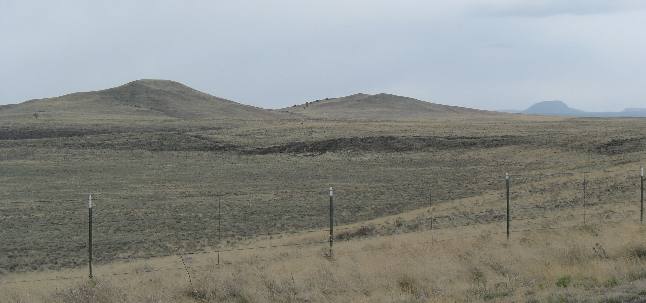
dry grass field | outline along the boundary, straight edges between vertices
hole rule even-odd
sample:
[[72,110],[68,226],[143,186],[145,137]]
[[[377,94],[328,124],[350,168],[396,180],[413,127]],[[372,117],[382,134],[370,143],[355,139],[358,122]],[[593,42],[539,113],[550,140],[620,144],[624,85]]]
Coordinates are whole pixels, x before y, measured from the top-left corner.
[[[580,201],[559,192],[577,190],[584,171],[591,170],[601,173],[620,165],[623,174],[614,179],[610,173],[596,186],[610,189],[617,186],[634,188],[641,154],[632,144],[639,134],[632,134],[630,128],[644,126],[642,121],[505,121],[463,122],[446,120],[433,123],[364,122],[353,125],[349,122],[333,122],[324,126],[321,121],[303,123],[290,121],[258,124],[257,128],[246,125],[224,131],[167,129],[153,132],[137,129],[133,131],[32,139],[4,140],[0,143],[3,173],[0,181],[3,215],[0,234],[4,242],[0,263],[8,271],[76,266],[85,263],[87,193],[93,193],[96,205],[96,257],[99,262],[121,257],[136,257],[172,254],[177,251],[192,251],[217,243],[218,201],[222,206],[222,229],[225,241],[236,242],[252,235],[325,227],[327,223],[326,188],[333,185],[338,191],[337,223],[346,224],[399,213],[426,206],[430,190],[434,200],[443,203],[488,192],[501,193],[505,171],[517,175],[513,183],[519,186],[529,182],[556,182],[558,190],[551,194],[564,196],[556,200],[544,195],[549,207],[576,205]],[[596,192],[601,197],[612,195],[613,200],[634,200],[636,191]],[[551,179],[550,174],[577,173],[578,179]],[[606,138],[594,136],[595,128],[612,131]],[[233,147],[210,149],[210,143]],[[311,130],[314,134],[297,134],[303,128]],[[192,142],[197,135],[208,139]]]
[[[318,117],[316,109],[303,114],[244,107],[173,84],[169,91],[157,91],[159,82],[130,85],[115,89],[53,99],[57,106],[48,99],[0,109],[0,302],[321,302],[342,301],[374,302],[519,301],[584,302],[643,301],[645,247],[639,219],[639,169],[646,155],[646,119],[586,119],[500,115],[460,109],[460,113],[423,116],[402,113],[403,119],[354,119]],[[96,281],[87,283],[87,195],[94,196],[94,253]],[[335,187],[337,233],[334,259],[325,258],[328,220],[327,187]],[[512,174],[512,237],[508,243],[503,235],[505,214],[504,173]],[[86,99],[103,104],[99,108],[82,102]],[[221,250],[222,263],[217,265],[215,250]],[[171,101],[193,102],[184,108]],[[352,103],[352,110],[363,111],[362,107]],[[239,119],[227,116],[242,112]]]
[[[642,302],[646,297],[643,288],[646,284],[646,246],[643,241],[645,230],[631,218],[620,217],[591,220],[584,225],[578,213],[565,211],[531,220],[515,221],[510,241],[505,239],[504,225],[500,223],[476,223],[460,227],[440,225],[433,230],[415,231],[403,229],[401,223],[454,211],[454,207],[438,206],[436,210],[424,209],[341,228],[355,237],[336,243],[333,259],[328,258],[326,244],[293,247],[282,244],[312,242],[324,238],[324,232],[295,235],[281,239],[254,239],[253,245],[273,245],[273,248],[222,253],[220,266],[214,253],[166,257],[101,265],[96,268],[97,278],[88,282],[84,268],[8,275],[0,286],[1,302],[332,302],[636,302]],[[634,209],[622,209],[616,207],[587,209],[592,217],[606,214],[611,209],[629,215],[634,213]],[[371,225],[377,230],[391,230],[390,235],[366,235],[360,231]],[[472,199],[457,200],[458,208],[474,203]],[[28,283],[10,283],[22,280],[44,280]],[[61,277],[79,277],[72,280],[55,280]]]

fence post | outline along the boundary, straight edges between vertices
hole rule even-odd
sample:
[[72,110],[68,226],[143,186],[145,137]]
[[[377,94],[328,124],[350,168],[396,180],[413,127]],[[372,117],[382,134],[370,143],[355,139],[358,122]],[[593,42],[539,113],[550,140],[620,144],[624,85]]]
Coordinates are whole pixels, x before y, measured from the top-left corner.
[[90,194],[89,193],[88,204],[88,215],[89,213],[88,220],[88,256],[89,274],[89,278],[91,279],[93,278],[92,261],[92,248],[93,244],[92,237],[93,214],[93,212],[92,195]]
[[329,190],[329,257],[331,258],[333,257],[333,253],[334,231],[334,191],[333,187],[330,187]]
[[584,173],[583,186],[583,222],[585,226],[586,224],[586,214],[587,216],[586,209],[586,205],[587,187],[587,173]]
[[221,235],[221,198],[219,198],[218,201],[218,242],[217,261],[217,265],[220,265],[220,251],[222,242]]
[[640,198],[640,223],[643,224],[644,208],[644,168],[642,165],[640,172],[640,181],[641,185]]
[[509,240],[510,236],[510,177],[508,173],[507,172],[505,176],[506,182],[506,207],[507,205],[506,214],[506,232],[507,240]]

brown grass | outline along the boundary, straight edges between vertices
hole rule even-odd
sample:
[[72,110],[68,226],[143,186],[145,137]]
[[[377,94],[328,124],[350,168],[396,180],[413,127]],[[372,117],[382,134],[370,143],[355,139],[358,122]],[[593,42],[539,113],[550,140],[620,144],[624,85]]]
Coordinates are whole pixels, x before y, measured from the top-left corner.
[[[516,232],[507,243],[501,223],[392,235],[341,242],[335,246],[335,257],[331,260],[325,257],[325,244],[298,248],[281,248],[222,254],[223,265],[215,265],[215,254],[205,254],[185,257],[192,280],[191,285],[178,257],[169,257],[126,263],[117,263],[100,266],[96,269],[99,277],[94,281],[45,281],[38,283],[0,284],[0,302],[510,302],[614,302],[643,300],[645,294],[639,289],[646,284],[646,245],[642,240],[646,234],[642,226],[630,223],[581,225],[563,221],[558,229]],[[49,278],[62,274],[58,271],[10,275],[6,280]],[[68,275],[83,275],[83,269],[69,271]],[[305,236],[280,241],[305,241]]]

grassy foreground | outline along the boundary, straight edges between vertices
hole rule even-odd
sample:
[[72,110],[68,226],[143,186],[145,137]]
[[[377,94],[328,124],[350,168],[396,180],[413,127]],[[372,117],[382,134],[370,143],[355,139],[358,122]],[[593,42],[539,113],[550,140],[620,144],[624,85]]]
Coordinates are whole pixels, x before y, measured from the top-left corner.
[[[645,229],[630,219],[599,221],[584,225],[580,222],[545,217],[541,221],[523,222],[524,228],[515,228],[509,241],[505,240],[504,224],[497,222],[370,237],[359,232],[367,226],[376,226],[377,230],[384,229],[390,224],[398,225],[412,218],[418,218],[428,212],[419,210],[393,217],[382,218],[366,224],[345,226],[340,229],[353,231],[349,241],[338,241],[333,259],[326,258],[327,246],[323,243],[298,247],[291,246],[222,253],[221,264],[217,266],[217,255],[213,253],[185,256],[170,256],[138,261],[106,264],[96,267],[97,279],[88,282],[85,269],[8,274],[0,284],[0,302],[354,302],[643,302],[646,298],[646,256]],[[276,239],[257,239],[255,246],[301,243],[325,239],[325,231]],[[14,281],[44,279],[40,282],[10,283]],[[436,213],[448,211],[454,206],[437,208]],[[72,280],[50,280],[58,277],[79,277]],[[589,214],[598,214],[604,211],[591,209]]]

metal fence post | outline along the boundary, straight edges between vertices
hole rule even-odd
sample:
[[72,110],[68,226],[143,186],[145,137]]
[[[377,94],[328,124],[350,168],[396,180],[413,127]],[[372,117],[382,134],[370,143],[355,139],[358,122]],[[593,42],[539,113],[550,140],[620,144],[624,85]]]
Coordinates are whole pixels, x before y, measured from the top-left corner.
[[90,193],[88,200],[88,254],[89,277],[91,279],[93,278],[92,261],[92,255],[93,257],[92,249],[93,243],[92,239],[93,211],[92,196]]
[[333,252],[334,232],[334,191],[333,187],[330,187],[329,190],[329,258],[333,257]]
[[586,214],[587,216],[586,210],[586,206],[587,186],[587,175],[588,174],[584,173],[583,186],[583,224],[586,225]]
[[644,168],[642,165],[640,172],[640,181],[641,185],[640,198],[640,223],[643,224],[644,210]]
[[218,201],[218,242],[217,261],[217,265],[220,265],[220,251],[222,246],[221,229],[221,198],[219,198]]
[[506,232],[507,240],[509,240],[510,236],[510,177],[508,173],[507,172],[505,176],[506,184],[506,207],[507,205],[506,214]]

